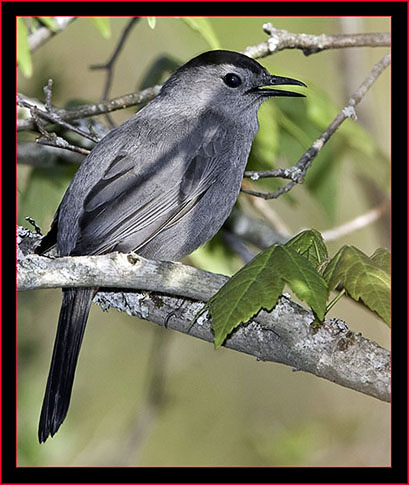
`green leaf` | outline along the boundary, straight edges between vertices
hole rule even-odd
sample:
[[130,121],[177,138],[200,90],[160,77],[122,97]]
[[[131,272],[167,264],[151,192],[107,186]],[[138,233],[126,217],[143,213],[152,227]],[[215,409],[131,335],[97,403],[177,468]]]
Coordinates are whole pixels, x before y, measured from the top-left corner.
[[58,29],[54,19],[52,18],[54,17],[36,17],[41,20],[41,22],[47,26],[52,32],[56,32]]
[[295,236],[285,244],[287,247],[291,247],[300,254],[308,259],[316,269],[320,268],[323,263],[328,259],[328,254],[326,246],[320,233],[314,229],[303,231]]
[[200,34],[212,49],[220,49],[221,47],[220,43],[208,19],[204,17],[178,17],[188,25],[192,29]]
[[146,17],[146,19],[150,28],[153,30],[155,28],[156,24],[156,17]]
[[330,289],[334,289],[340,281],[349,295],[357,301],[361,300],[368,308],[377,313],[389,326],[391,317],[390,298],[391,282],[389,273],[383,269],[386,266],[385,261],[385,254],[379,252],[374,254],[372,259],[356,248],[352,246],[344,246],[337,253],[328,265],[323,275]]
[[106,39],[110,38],[111,34],[110,23],[110,18],[108,17],[89,17],[89,21],[98,29],[102,36]]
[[275,306],[285,284],[289,286],[299,298],[307,302],[321,320],[324,316],[328,291],[326,283],[318,273],[308,259],[302,256],[293,248],[283,245],[274,245],[258,255],[231,278],[208,302],[209,311],[212,317],[212,326],[215,336],[215,346],[219,347],[224,341],[228,334],[241,323],[248,321],[263,308],[269,311]]
[[391,273],[391,252],[384,248],[378,248],[370,257],[374,263],[389,274]]
[[24,76],[29,78],[32,74],[32,67],[31,54],[28,42],[28,30],[21,17],[17,17],[17,62]]

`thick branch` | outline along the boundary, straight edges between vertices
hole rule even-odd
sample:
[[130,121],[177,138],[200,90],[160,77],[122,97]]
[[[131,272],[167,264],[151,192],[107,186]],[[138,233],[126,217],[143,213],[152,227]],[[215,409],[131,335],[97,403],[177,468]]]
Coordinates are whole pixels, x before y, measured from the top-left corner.
[[34,289],[78,287],[104,287],[115,288],[140,289],[176,295],[199,300],[207,300],[227,281],[227,277],[195,269],[177,262],[158,261],[148,260],[136,254],[111,253],[106,255],[96,256],[63,257],[53,259],[36,255],[29,255],[20,261],[18,266],[17,287],[19,291]]
[[[111,307],[194,336],[212,343],[213,335],[207,314],[200,316],[192,327],[193,319],[204,303],[229,279],[225,276],[214,274],[177,263],[150,261],[133,254],[122,254],[116,253],[99,256],[68,257],[52,259],[30,254],[33,246],[40,237],[23,228],[18,228],[18,289],[25,289],[74,286],[85,286],[127,288],[126,292],[120,291],[98,292],[94,301],[105,310]],[[313,328],[314,315],[283,295],[272,312],[261,311],[250,323],[240,326],[225,342],[226,347],[255,356],[259,360],[283,363],[386,401],[390,400],[390,356],[388,351],[358,334],[349,331],[344,322],[336,319],[326,319],[319,328]],[[139,290],[150,290],[149,294]]]

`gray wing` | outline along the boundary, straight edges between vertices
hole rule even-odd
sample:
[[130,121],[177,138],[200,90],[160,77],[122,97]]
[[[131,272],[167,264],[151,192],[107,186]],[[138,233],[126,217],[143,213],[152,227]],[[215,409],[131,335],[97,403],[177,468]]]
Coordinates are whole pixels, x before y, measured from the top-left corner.
[[157,156],[154,163],[149,163],[148,172],[140,169],[140,154],[118,154],[105,172],[103,176],[87,195],[84,202],[82,215],[79,221],[80,235],[72,254],[96,254],[117,250],[139,250],[158,234],[176,223],[193,209],[206,192],[217,179],[222,169],[220,161],[224,151],[225,129],[220,127],[212,130],[203,136],[201,145],[195,149],[186,140],[162,155]]

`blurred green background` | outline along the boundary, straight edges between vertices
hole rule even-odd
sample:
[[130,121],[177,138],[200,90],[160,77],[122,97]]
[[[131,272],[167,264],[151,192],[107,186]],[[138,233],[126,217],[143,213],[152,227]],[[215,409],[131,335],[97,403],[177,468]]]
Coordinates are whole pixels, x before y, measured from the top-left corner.
[[[19,292],[18,297],[18,466],[390,466],[390,405],[283,365],[257,362],[254,358],[224,349],[216,350],[209,344],[113,311],[103,313],[96,305],[92,308],[77,370],[69,415],[56,436],[40,446],[37,440],[37,426],[60,306],[60,290]],[[292,189],[290,195],[271,202],[256,201],[242,194],[239,199],[240,208],[250,214],[270,221],[278,217],[284,230],[293,235],[304,228],[329,229],[368,211],[389,191],[390,121],[390,70],[383,73],[357,109],[358,121],[347,120],[318,156],[305,184]],[[375,63],[387,52],[386,48],[363,48],[327,51],[306,57],[300,50],[287,50],[260,60],[271,72],[305,81],[307,98],[301,102],[279,99],[264,103],[260,111],[261,128],[248,165],[252,168],[293,165],[347,101]],[[54,79],[53,102],[59,108],[74,100],[96,102],[101,98],[106,73],[89,69],[91,65],[107,62],[129,18],[110,18],[111,37],[106,38],[85,18],[78,19],[32,54],[33,76],[27,79],[18,70],[18,92],[45,101],[42,89],[50,78]],[[210,48],[205,37],[179,18],[157,18],[154,30],[142,18],[131,32],[116,65],[110,98],[139,90],[156,58],[166,55],[181,63]],[[268,39],[261,26],[267,22],[291,32],[308,33],[390,32],[390,18],[207,17],[214,38],[222,48],[240,51]],[[17,166],[18,184],[18,223],[29,227],[23,217],[30,216],[46,231],[76,167],[67,165],[44,168],[21,164]],[[329,314],[344,319],[351,329],[389,348],[390,331],[378,317],[355,303],[344,299]],[[328,244],[331,256],[345,243],[355,245],[368,254],[389,243],[389,221],[381,220]],[[231,274],[242,264],[238,258],[228,255],[219,238],[184,261],[204,269]],[[136,110],[131,108],[112,114],[116,122],[124,121]],[[270,190],[277,182],[251,183],[253,189]],[[20,139],[34,139],[36,135],[24,133]]]

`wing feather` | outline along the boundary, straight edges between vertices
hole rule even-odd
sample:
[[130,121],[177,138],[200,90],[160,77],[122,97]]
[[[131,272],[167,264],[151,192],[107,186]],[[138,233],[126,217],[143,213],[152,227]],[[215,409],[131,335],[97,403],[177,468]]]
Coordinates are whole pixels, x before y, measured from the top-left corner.
[[80,219],[80,237],[72,254],[96,254],[114,250],[118,246],[131,247],[134,251],[145,245],[160,232],[175,224],[185,215],[192,210],[201,198],[216,180],[218,176],[219,157],[223,152],[225,130],[220,127],[204,134],[201,146],[196,149],[191,149],[192,154],[188,158],[189,148],[183,144],[176,150],[172,150],[172,157],[176,157],[167,165],[173,167],[175,173],[155,172],[152,178],[147,178],[144,172],[142,176],[135,168],[140,163],[136,154],[120,154],[114,158],[104,175],[88,194],[84,202],[83,213]]

